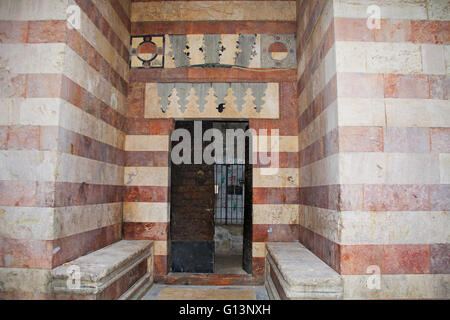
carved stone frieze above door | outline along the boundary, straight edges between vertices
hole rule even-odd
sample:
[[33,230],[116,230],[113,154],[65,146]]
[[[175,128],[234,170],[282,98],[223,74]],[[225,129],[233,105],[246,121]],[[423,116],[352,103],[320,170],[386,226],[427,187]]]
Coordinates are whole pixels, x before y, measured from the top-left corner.
[[147,83],[145,91],[145,118],[176,118],[237,119],[253,118],[272,119],[279,119],[279,83]]

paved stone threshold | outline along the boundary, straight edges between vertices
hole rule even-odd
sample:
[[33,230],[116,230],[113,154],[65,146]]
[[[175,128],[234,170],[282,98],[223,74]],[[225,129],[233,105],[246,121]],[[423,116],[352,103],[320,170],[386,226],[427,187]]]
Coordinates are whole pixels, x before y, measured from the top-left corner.
[[154,284],[143,297],[142,300],[269,300],[269,297],[264,286],[188,286],[174,285]]

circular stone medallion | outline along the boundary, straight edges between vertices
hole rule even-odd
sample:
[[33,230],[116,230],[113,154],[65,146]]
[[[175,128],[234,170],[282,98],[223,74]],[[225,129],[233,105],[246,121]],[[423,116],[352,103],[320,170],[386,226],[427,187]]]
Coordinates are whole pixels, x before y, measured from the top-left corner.
[[269,50],[271,56],[273,60],[281,61],[285,59],[288,55],[288,50],[286,46],[286,45],[281,42],[275,42],[270,45]]
[[138,57],[142,60],[147,61],[153,60],[156,57],[157,53],[157,48],[156,44],[150,41],[146,42],[142,42],[139,46],[137,50]]

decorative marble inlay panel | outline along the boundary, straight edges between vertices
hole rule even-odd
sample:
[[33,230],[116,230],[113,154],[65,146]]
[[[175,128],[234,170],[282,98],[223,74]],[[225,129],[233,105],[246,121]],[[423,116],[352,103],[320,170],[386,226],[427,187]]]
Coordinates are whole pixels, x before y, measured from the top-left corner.
[[145,118],[222,118],[226,119],[247,118],[256,118],[279,119],[279,83],[147,83],[145,94]]
[[262,65],[268,68],[290,68],[294,65],[296,65],[296,39],[290,35],[263,35],[261,38],[261,65]]
[[130,68],[164,68],[164,45],[165,39],[164,35],[147,35],[145,36],[131,36],[130,63]]
[[[152,55],[154,51],[153,47],[145,42],[145,39],[153,39],[160,36],[133,37],[131,52],[131,68],[154,67],[176,68],[197,67],[229,67],[258,68],[296,68],[296,44],[295,35],[291,34],[278,35],[260,34],[189,34],[187,35],[165,35],[162,44],[164,58],[161,62],[160,51],[156,56]],[[156,60],[144,60],[152,58]]]

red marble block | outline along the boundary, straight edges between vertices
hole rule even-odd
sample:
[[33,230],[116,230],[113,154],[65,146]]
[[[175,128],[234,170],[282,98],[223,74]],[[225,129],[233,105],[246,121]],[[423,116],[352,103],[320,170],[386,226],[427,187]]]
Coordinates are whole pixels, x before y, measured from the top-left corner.
[[167,240],[168,238],[169,227],[167,222],[143,223],[139,222],[123,222],[123,235],[124,239],[131,240]]
[[155,255],[154,258],[154,269],[155,275],[165,275],[169,272],[168,265],[168,256],[166,255]]
[[143,186],[126,186],[124,192],[123,201],[128,202],[168,202],[169,198],[169,194],[168,187]]
[[438,185],[430,185],[429,187],[430,199],[430,210],[435,211],[450,211],[450,185],[448,184],[440,184]]
[[425,153],[430,152],[430,128],[410,127],[388,127],[384,129],[384,151],[394,153]]
[[384,83],[385,79],[383,74],[352,73],[338,73],[337,78],[337,88],[339,97],[366,98],[384,98]]
[[431,76],[430,74],[429,78],[430,82],[430,96],[432,99],[449,100],[450,100],[450,78],[446,75],[441,75]]
[[418,43],[448,44],[450,41],[450,21],[430,21],[418,20],[416,21],[411,21],[412,35],[412,41]]
[[298,188],[253,188],[253,203],[256,204],[297,204],[299,196],[298,192]]
[[450,274],[450,246],[447,242],[442,244],[433,244],[430,246],[431,264],[431,268],[430,272],[434,274]]
[[0,43],[26,43],[28,34],[28,21],[9,21],[5,20],[0,22]]
[[384,90],[386,98],[409,98],[426,99],[430,98],[430,86],[429,79],[427,75],[406,75],[390,74],[385,77],[385,88]]
[[252,233],[254,242],[285,242],[294,241],[298,240],[298,229],[297,225],[277,224],[253,224],[253,229]]
[[148,34],[151,29],[152,34],[240,34],[292,34],[296,33],[296,26],[295,22],[279,21],[158,21],[156,22],[133,22],[131,26],[131,35],[137,35]]
[[49,21],[29,21],[28,38],[28,43],[54,43],[65,42],[67,33],[67,20],[51,20]]
[[60,97],[61,93],[62,83],[62,74],[28,74],[26,84],[26,97],[31,98],[56,98]]
[[450,128],[432,128],[430,129],[431,141],[431,151],[434,152],[438,152],[449,153],[450,151]]
[[383,139],[383,127],[339,127],[339,150],[342,152],[382,152],[384,148]]
[[423,211],[430,210],[429,193],[429,187],[426,185],[390,185],[381,184],[377,185],[364,185],[364,210],[373,211]]

